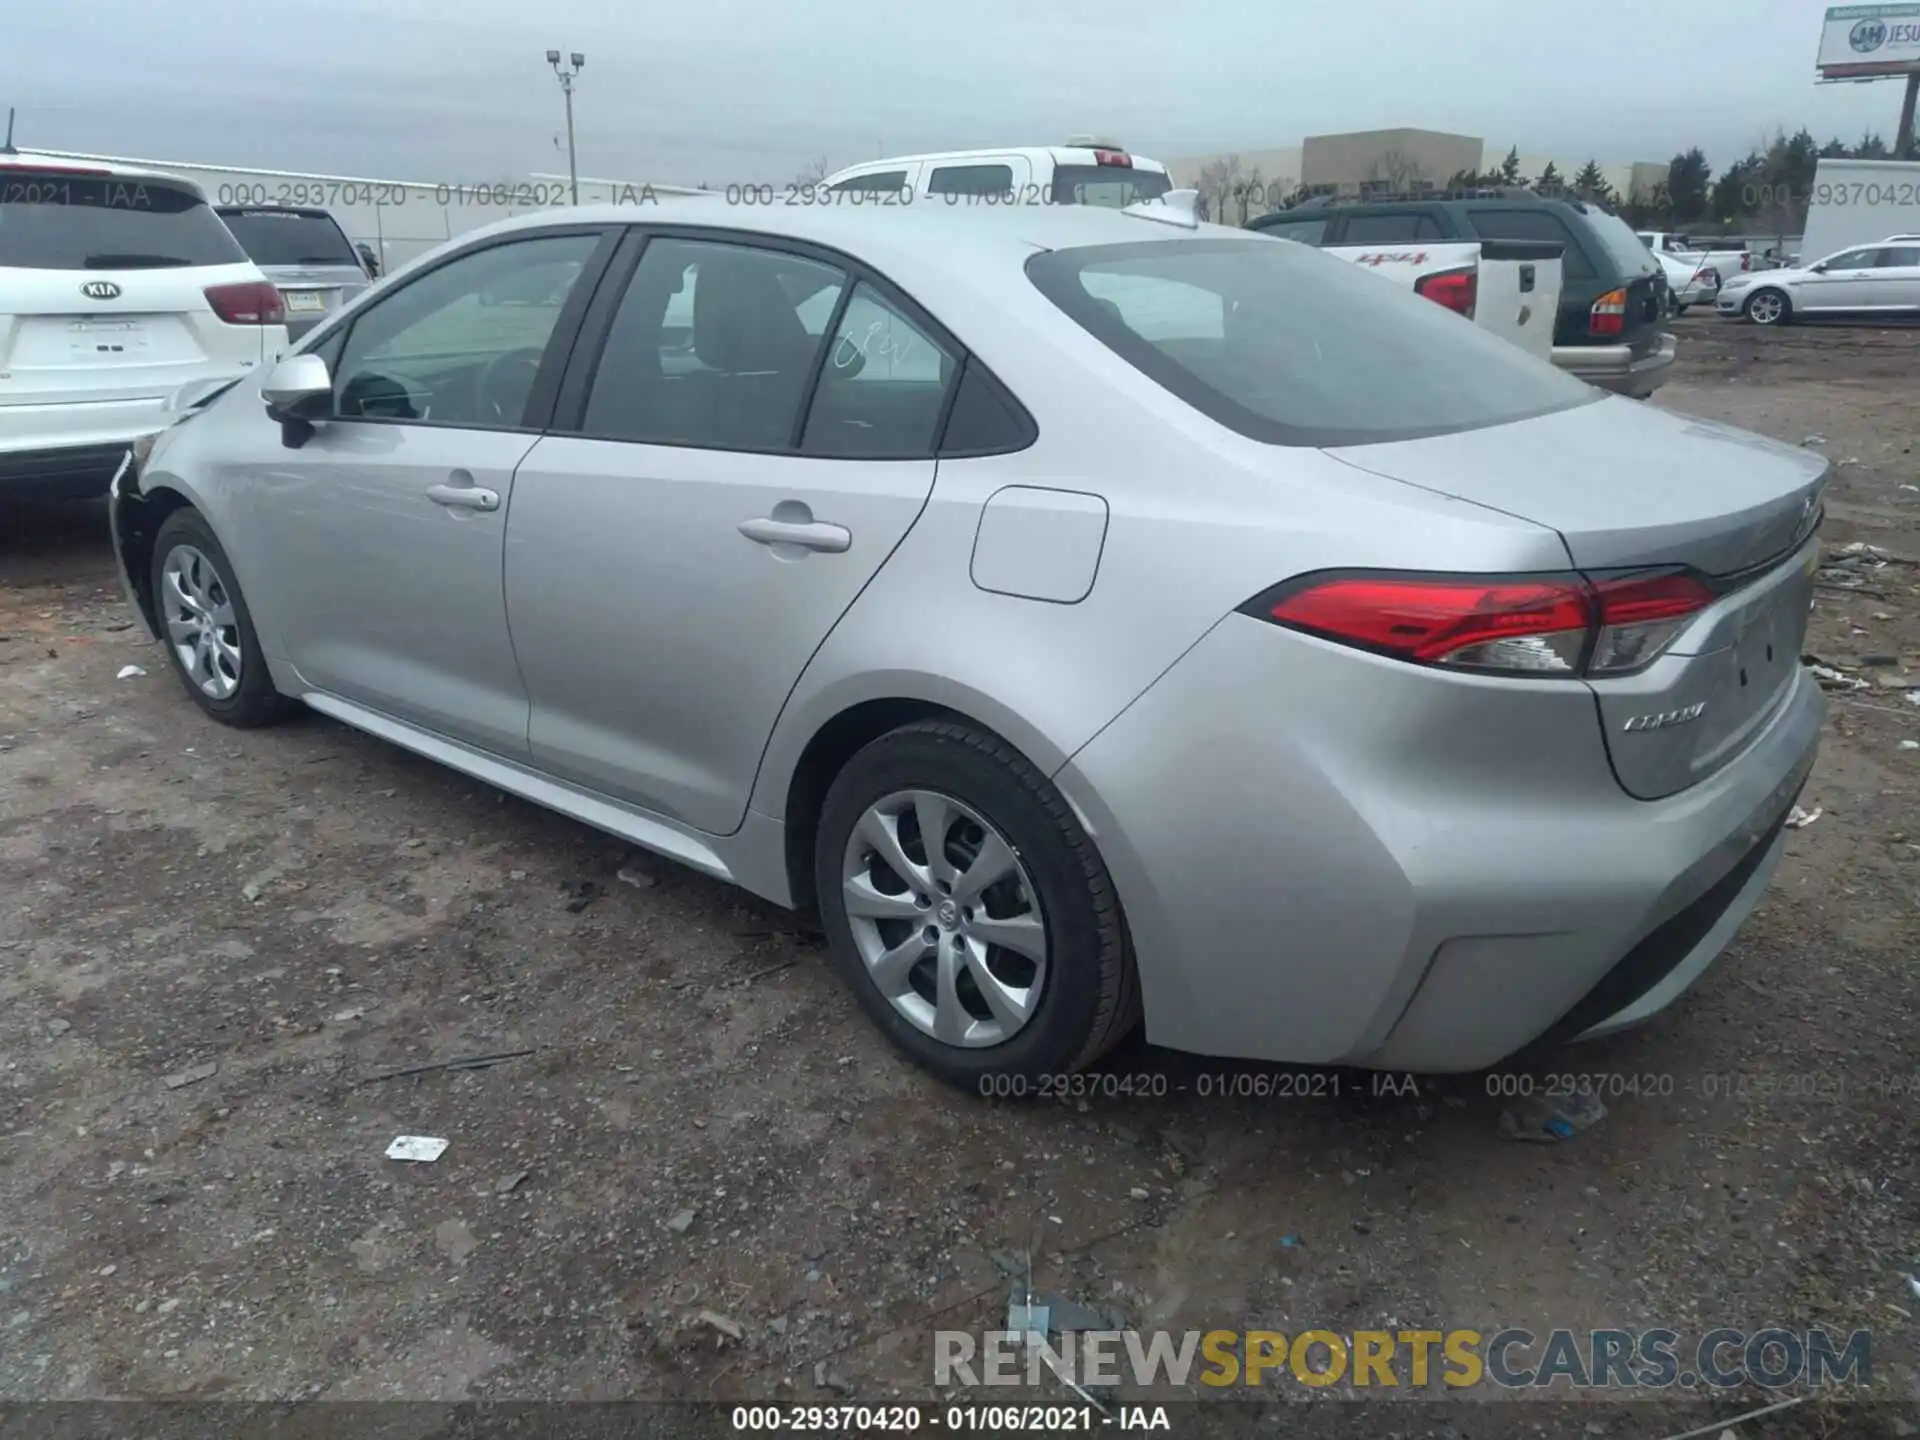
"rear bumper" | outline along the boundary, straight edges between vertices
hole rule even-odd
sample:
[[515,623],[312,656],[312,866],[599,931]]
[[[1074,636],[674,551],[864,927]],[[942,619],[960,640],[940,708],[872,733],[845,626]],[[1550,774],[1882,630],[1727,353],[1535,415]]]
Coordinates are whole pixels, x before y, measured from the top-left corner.
[[1669,333],[1662,333],[1651,351],[1637,352],[1628,345],[1598,346],[1554,346],[1552,354],[1554,363],[1574,376],[1605,390],[1633,398],[1642,398],[1655,392],[1668,378],[1677,355],[1677,338]]
[[50,449],[0,451],[0,502],[15,500],[57,501],[99,498],[105,496],[117,466],[129,451],[126,441],[118,444],[70,446]]
[[1779,825],[1811,766],[1826,702],[1804,674],[1765,730],[1722,770],[1666,801],[1638,802],[1622,791],[1607,761],[1592,696],[1585,686],[1436,676],[1234,616],[1227,619],[1056,775],[1112,869],[1135,942],[1151,1041],[1211,1055],[1441,1072],[1481,1069],[1536,1043],[1616,1029],[1655,1013],[1707,969],[1755,904],[1779,855]]

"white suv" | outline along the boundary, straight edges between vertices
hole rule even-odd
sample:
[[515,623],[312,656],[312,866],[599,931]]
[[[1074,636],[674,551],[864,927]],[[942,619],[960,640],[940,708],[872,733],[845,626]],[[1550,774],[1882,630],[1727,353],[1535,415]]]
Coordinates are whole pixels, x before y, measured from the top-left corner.
[[62,499],[103,495],[129,443],[168,424],[167,401],[188,385],[236,378],[271,364],[289,346],[282,297],[238,244],[192,181],[162,173],[0,152],[0,507],[15,498]]
[[1078,136],[1063,146],[945,152],[875,160],[838,171],[821,182],[825,191],[870,197],[876,203],[962,204],[975,205],[1083,204],[1118,209],[1166,195],[1173,187],[1167,171],[1161,163],[1129,153],[1115,142]]

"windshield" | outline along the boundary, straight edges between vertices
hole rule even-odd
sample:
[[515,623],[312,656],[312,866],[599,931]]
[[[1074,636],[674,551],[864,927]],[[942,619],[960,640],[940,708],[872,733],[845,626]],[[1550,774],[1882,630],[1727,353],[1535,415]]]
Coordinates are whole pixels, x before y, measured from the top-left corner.
[[1313,249],[1262,238],[1134,243],[1044,252],[1027,261],[1027,272],[1041,292],[1109,348],[1189,405],[1249,438],[1281,445],[1340,446],[1401,440],[1501,424],[1595,401],[1602,393],[1457,315],[1379,275]]
[[1055,169],[1049,198],[1055,203],[1086,205],[1116,209],[1162,196],[1172,188],[1170,178],[1163,172],[1108,166],[1059,165]]
[[1621,266],[1625,275],[1633,276],[1663,273],[1661,266],[1647,246],[1623,219],[1597,210],[1589,210],[1586,217],[1598,235],[1611,259]]
[[245,263],[246,255],[204,201],[192,191],[151,179],[96,177],[45,170],[0,169],[0,266],[33,269],[74,270],[127,270]]
[[251,259],[263,266],[326,265],[360,267],[360,259],[338,225],[326,214],[256,208],[252,210],[222,210],[221,217]]

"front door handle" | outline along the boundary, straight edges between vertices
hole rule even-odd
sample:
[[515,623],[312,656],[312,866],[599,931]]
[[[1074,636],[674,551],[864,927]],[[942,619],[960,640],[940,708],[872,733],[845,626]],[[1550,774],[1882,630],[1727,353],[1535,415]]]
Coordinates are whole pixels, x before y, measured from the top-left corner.
[[849,529],[829,523],[809,521],[786,521],[765,517],[740,522],[738,532],[757,543],[768,545],[793,545],[810,550],[840,554],[850,549],[851,535]]
[[435,503],[452,508],[460,508],[491,512],[499,508],[500,497],[497,491],[480,487],[437,484],[428,487],[426,494]]

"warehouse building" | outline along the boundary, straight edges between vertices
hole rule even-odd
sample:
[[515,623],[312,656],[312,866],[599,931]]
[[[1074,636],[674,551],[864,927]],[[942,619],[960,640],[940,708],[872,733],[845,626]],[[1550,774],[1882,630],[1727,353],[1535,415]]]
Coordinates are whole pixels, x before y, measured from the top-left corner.
[[1596,156],[1550,154],[1507,142],[1490,142],[1478,137],[1408,127],[1306,137],[1299,146],[1171,158],[1166,160],[1176,185],[1206,189],[1205,179],[1237,161],[1237,183],[1255,185],[1260,196],[1275,204],[1301,186],[1315,192],[1359,195],[1372,191],[1394,192],[1444,186],[1460,172],[1482,174],[1499,169],[1511,150],[1518,149],[1522,180],[1536,181],[1550,166],[1568,182],[1593,159],[1613,192],[1623,198],[1644,199],[1668,176],[1666,162],[1612,162]]

